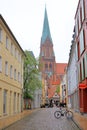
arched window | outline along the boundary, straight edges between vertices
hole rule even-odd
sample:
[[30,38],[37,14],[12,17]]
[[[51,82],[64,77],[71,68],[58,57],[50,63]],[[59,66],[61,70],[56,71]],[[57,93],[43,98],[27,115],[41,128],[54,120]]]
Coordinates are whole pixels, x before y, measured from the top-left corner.
[[50,62],[49,66],[50,70],[52,68],[52,64]]
[[45,69],[49,68],[48,67],[48,64],[45,64]]

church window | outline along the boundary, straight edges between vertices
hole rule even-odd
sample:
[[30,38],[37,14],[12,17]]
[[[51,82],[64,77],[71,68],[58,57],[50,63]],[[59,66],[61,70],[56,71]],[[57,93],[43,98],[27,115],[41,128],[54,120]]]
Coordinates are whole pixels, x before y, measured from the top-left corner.
[[50,62],[49,68],[52,68],[52,64]]
[[45,68],[47,69],[48,68],[48,64],[45,64]]

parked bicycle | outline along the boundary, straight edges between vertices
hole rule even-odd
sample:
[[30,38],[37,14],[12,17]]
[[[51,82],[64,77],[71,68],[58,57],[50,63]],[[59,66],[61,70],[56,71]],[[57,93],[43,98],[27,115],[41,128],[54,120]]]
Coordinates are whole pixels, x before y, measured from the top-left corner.
[[65,115],[67,119],[72,119],[73,117],[73,112],[67,109],[68,108],[64,109],[60,108],[60,110],[55,111],[54,114],[55,118],[59,119],[60,117]]

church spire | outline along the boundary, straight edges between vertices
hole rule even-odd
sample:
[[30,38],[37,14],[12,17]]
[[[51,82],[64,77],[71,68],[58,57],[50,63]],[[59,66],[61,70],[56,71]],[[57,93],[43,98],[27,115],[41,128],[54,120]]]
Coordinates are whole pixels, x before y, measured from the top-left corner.
[[43,29],[41,41],[41,44],[45,44],[44,43],[47,38],[49,38],[49,39],[51,42],[52,44],[52,38],[51,37],[49,25],[47,13],[46,6],[45,8],[44,21],[43,25]]

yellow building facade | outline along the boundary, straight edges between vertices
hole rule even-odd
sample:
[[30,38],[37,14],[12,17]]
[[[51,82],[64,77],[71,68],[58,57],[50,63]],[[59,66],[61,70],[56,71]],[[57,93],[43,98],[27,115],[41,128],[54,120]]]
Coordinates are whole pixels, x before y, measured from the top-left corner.
[[22,99],[23,81],[23,65],[24,55],[25,57],[24,52],[17,41],[7,24],[1,15],[0,16],[0,122],[1,120],[1,119],[9,117],[15,115],[19,113],[21,113],[23,104],[22,103]]

